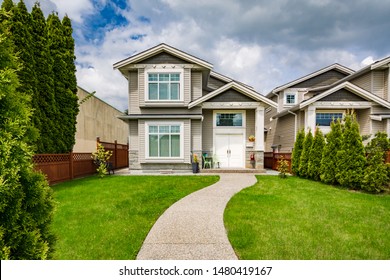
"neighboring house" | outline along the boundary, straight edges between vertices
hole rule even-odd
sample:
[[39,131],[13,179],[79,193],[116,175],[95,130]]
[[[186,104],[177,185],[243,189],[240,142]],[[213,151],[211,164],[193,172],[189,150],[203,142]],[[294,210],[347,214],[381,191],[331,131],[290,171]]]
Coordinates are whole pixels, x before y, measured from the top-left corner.
[[[101,141],[109,142],[113,142],[116,140],[121,144],[126,144],[128,141],[128,126],[122,121],[118,119],[119,115],[125,114],[95,96],[92,96],[80,104],[79,110],[80,109],[77,119],[77,129],[75,137],[76,142],[73,151],[76,152],[92,152],[96,151],[96,140],[98,136]],[[79,99],[79,102],[85,99],[90,93],[83,89],[78,87],[77,95]]]
[[278,104],[278,109],[266,108],[265,126],[267,130],[266,141],[266,151],[291,152],[294,145],[296,133],[301,129],[314,131],[317,125],[326,135],[330,130],[330,124],[333,119],[342,118],[347,111],[354,111],[360,126],[360,134],[373,136],[377,131],[384,131],[390,134],[390,109],[389,72],[390,56],[374,63],[355,72],[339,64],[334,64],[296,80],[274,89],[266,96]]
[[[129,129],[129,169],[148,170],[162,170],[166,169],[183,170],[190,170],[192,158],[196,154],[201,161],[204,153],[218,161],[221,168],[249,168],[251,153],[256,157],[256,169],[263,169],[264,143],[264,116],[265,108],[269,107],[276,108],[278,104],[256,92],[253,88],[212,71],[213,65],[203,60],[165,44],[161,44],[114,64],[114,69],[118,69],[129,82],[129,108],[128,115],[119,117],[128,123]],[[248,142],[249,135],[255,135],[255,142]]]

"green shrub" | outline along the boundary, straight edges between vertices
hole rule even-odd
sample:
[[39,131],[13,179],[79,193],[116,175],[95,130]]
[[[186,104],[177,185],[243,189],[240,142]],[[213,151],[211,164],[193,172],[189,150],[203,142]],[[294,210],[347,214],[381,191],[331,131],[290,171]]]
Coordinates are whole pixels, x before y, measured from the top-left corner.
[[322,156],[325,143],[325,140],[323,134],[319,128],[317,127],[316,129],[314,138],[309,157],[308,168],[308,172],[309,178],[319,181],[320,179],[320,173]]
[[287,178],[287,173],[289,173],[289,164],[287,160],[282,156],[278,161],[277,164],[277,169],[279,172],[279,177],[283,178]]
[[294,148],[292,153],[291,164],[292,173],[298,176],[299,176],[299,172],[300,158],[302,153],[303,147],[303,143],[305,138],[305,134],[304,129],[303,129],[299,131],[296,137],[296,140],[294,144]]
[[92,154],[92,158],[94,161],[94,163],[98,166],[96,170],[97,170],[98,174],[99,177],[102,178],[107,174],[107,163],[111,156],[112,156],[112,152],[110,151],[105,151],[105,149],[103,145],[99,143],[97,149],[97,151]]
[[328,184],[336,184],[337,182],[336,176],[337,170],[337,159],[336,155],[339,150],[341,150],[343,133],[342,135],[342,126],[341,122],[338,118],[336,121],[332,121],[331,126],[331,130],[326,136],[326,143],[324,148],[321,162],[320,177],[321,181]]
[[311,132],[311,130],[309,130],[309,131],[306,135],[303,144],[303,148],[302,153],[300,158],[299,169],[299,176],[302,177],[307,178],[309,177],[308,168],[310,154],[313,141],[313,136]]
[[361,185],[363,180],[364,172],[366,165],[366,161],[365,152],[361,137],[359,131],[359,126],[354,116],[348,114],[345,118],[344,128],[343,135],[343,141],[341,146],[341,150],[337,152],[337,169],[336,178],[338,182],[341,186],[353,189],[361,189]]

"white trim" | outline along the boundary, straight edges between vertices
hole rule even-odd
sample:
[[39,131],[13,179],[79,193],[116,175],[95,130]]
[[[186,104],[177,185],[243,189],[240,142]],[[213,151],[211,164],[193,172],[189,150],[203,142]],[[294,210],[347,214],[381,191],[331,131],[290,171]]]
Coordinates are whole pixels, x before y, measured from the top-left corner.
[[349,75],[354,73],[356,72],[352,70],[339,64],[336,63],[329,66],[312,73],[293,81],[279,87],[278,87],[271,91],[271,93],[276,93],[300,83],[324,73],[334,69],[338,70],[345,73]]
[[384,67],[388,68],[390,63],[390,57],[387,57],[379,61],[374,62],[371,66],[371,70],[373,70],[379,68]]
[[251,109],[255,109],[262,104],[259,102],[205,102],[202,104],[202,108],[205,109]]
[[196,100],[189,103],[188,108],[190,109],[224,92],[229,89],[233,89],[255,100],[255,101],[259,101],[267,104],[275,108],[277,108],[277,104],[271,100],[249,88],[241,85],[236,82],[233,81],[229,83],[208,94],[201,97]]
[[[353,84],[349,82],[345,82],[341,84],[322,93],[308,100],[302,102],[299,106],[300,110],[301,109],[337,91],[344,88],[352,92],[357,95],[371,100],[385,107],[390,109],[390,103],[379,97]],[[353,102],[344,102],[347,103],[355,103]]]
[[[182,121],[173,122],[171,121],[162,121],[158,120],[160,121],[145,121],[145,161],[152,162],[183,162],[184,160],[184,122]],[[178,157],[150,157],[149,154],[149,126],[159,126],[166,125],[180,126],[180,156]]]
[[[184,69],[182,68],[176,67],[172,67],[172,65],[158,65],[158,68],[157,66],[153,68],[145,69],[144,75],[145,95],[145,104],[152,103],[171,103],[169,102],[175,103],[179,103],[183,104],[184,100]],[[149,74],[179,74],[180,78],[179,85],[179,99],[175,100],[169,100],[171,99],[163,100],[158,100],[160,99],[154,100],[155,99],[149,100]],[[166,66],[168,67],[163,67]]]
[[[294,89],[287,89],[284,91],[284,95],[283,102],[284,107],[293,106],[297,104],[298,102],[298,90]],[[287,103],[287,95],[293,95],[294,97],[294,103]]]
[[180,58],[191,62],[199,65],[207,69],[212,69],[213,65],[205,61],[193,56],[172,47],[166,44],[161,44],[152,48],[134,55],[128,58],[118,62],[113,65],[113,69],[118,69],[126,66],[129,64],[133,64],[158,54],[165,51],[166,52]]

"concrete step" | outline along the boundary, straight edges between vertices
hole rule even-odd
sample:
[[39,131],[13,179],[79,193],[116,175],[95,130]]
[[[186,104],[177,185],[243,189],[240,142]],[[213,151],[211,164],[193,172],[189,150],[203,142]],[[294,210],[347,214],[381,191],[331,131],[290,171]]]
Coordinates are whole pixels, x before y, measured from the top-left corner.
[[263,169],[257,169],[239,168],[220,168],[210,169],[206,168],[208,169],[200,169],[200,173],[254,173],[258,174],[262,173],[266,173],[267,172]]

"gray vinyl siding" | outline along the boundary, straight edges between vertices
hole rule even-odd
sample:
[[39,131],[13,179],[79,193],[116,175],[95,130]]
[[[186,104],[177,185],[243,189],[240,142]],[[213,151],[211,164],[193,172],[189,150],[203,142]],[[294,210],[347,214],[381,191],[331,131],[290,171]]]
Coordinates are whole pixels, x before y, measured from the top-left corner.
[[384,71],[373,71],[372,74],[373,83],[372,84],[372,93],[382,98],[385,98],[385,92],[384,94],[385,84],[385,75]]
[[191,146],[191,150],[194,151],[201,151],[202,149],[202,122],[199,120],[192,120],[191,123],[191,142],[192,142]]
[[145,106],[145,69],[141,68],[142,69],[138,69],[138,85],[139,102],[139,106]]
[[389,90],[389,78],[390,80],[389,74],[389,70],[388,68],[385,72],[384,77],[384,99],[388,101],[390,101]]
[[143,120],[139,120],[138,123],[139,141],[139,162],[141,163],[145,162],[145,140],[146,142],[145,135],[145,121]]
[[213,89],[216,89],[221,87],[225,85],[227,83],[225,82],[210,76],[208,82],[208,86]]
[[278,123],[278,119],[273,119],[271,122],[271,117],[275,115],[277,113],[277,109],[272,107],[271,106],[271,109],[268,113],[266,110],[265,115],[265,128],[267,129],[267,133],[265,135],[265,151],[268,152],[272,152],[272,148],[271,147],[274,143],[274,137],[277,121]]
[[190,103],[191,99],[191,69],[187,68],[185,68],[184,71],[184,103],[186,106]]
[[141,61],[137,62],[137,64],[186,64],[190,63],[186,61],[172,55],[165,52],[162,52],[162,53],[155,55],[154,56]]
[[221,93],[218,95],[208,100],[208,102],[251,102],[255,101],[255,100],[241,93],[240,93],[233,89],[230,89],[226,91]]
[[380,106],[372,106],[371,109],[371,114],[390,114],[390,109]]
[[140,114],[139,101],[138,82],[138,73],[136,72],[129,72],[128,80],[129,82],[129,114]]
[[364,90],[371,91],[371,72],[369,72],[359,77],[352,80],[351,79],[351,83],[352,83],[364,89]]
[[289,114],[281,118],[279,118],[278,123],[275,134],[274,142],[273,144],[279,145],[281,146],[279,151],[282,152],[291,152],[294,144],[294,136],[295,116],[291,114]]
[[191,101],[195,100],[201,97],[202,97],[202,73],[197,71],[191,73]]
[[343,89],[341,89],[321,99],[320,101],[368,101],[363,98],[355,94],[354,94],[347,90]]
[[379,121],[371,120],[372,131],[371,132],[372,136],[373,136],[379,131],[385,131],[385,121]]
[[184,163],[191,163],[191,120],[187,120],[184,120]]
[[204,119],[202,123],[202,147],[203,151],[207,151],[211,152],[213,148],[213,111],[211,110],[203,110]]
[[304,88],[322,86],[330,85],[343,78],[347,76],[347,75],[338,71],[333,69],[324,73],[297,84],[291,87],[296,88]]
[[363,135],[367,135],[371,134],[371,124],[370,113],[371,109],[364,109],[360,110],[356,110],[357,121],[358,121],[360,128],[360,134]]
[[138,124],[138,120],[130,120],[129,123],[129,149],[132,150],[138,150],[139,148],[139,143]]
[[255,135],[255,110],[253,109],[251,110],[246,110],[246,139],[248,139],[250,135]]

